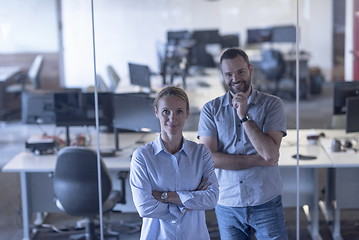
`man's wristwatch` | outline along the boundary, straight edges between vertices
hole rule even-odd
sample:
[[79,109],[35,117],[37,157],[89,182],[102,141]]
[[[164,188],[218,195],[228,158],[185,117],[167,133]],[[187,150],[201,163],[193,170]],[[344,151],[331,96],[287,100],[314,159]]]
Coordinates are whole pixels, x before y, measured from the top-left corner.
[[252,116],[251,115],[247,113],[240,121],[242,124],[247,121],[252,120]]
[[168,192],[163,192],[160,197],[162,201],[163,200],[165,203],[168,199]]

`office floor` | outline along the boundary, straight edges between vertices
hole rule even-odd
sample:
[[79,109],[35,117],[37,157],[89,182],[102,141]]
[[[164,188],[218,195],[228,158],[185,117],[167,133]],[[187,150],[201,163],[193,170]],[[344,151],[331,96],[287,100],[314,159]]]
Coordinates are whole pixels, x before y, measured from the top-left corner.
[[[20,182],[18,174],[8,173],[4,173],[0,171],[0,239],[13,240],[17,240],[22,239],[22,227],[20,193]],[[22,125],[20,121],[16,120],[5,123],[0,123],[0,168],[5,165],[8,161],[20,151],[24,149],[24,143],[30,134],[40,134],[44,132],[53,133],[63,131],[47,125],[43,126]],[[200,107],[206,101],[222,94],[223,90],[216,71],[209,70],[209,75],[203,76],[195,76],[187,79],[188,86],[187,91],[190,97],[192,113],[185,126],[185,130],[196,130],[198,121]],[[324,84],[322,94],[301,101],[300,106],[300,128],[329,128],[331,123],[332,99],[332,89],[331,84]],[[359,210],[343,210],[342,215],[342,235],[345,240],[359,240]],[[132,240],[139,239],[139,232],[131,233],[132,228],[128,228],[120,226],[122,222],[136,222],[140,220],[137,214],[133,213],[114,213],[109,220],[113,226],[113,230],[121,232],[121,239]],[[78,219],[67,216],[63,214],[50,214],[46,219],[46,223],[53,224],[59,228],[65,228],[72,225]],[[289,235],[289,239],[296,239],[296,208],[286,208],[285,211],[287,224]],[[288,128],[295,128],[295,102],[291,100],[284,100]],[[41,228],[35,240],[54,240],[67,239],[66,235],[70,233],[59,234],[52,232],[48,232],[49,228]],[[211,239],[219,239],[214,211],[207,211],[207,220],[211,235]],[[308,222],[302,210],[300,212],[300,239],[310,239],[307,229]],[[328,240],[332,239],[330,235],[330,225],[326,223],[322,214],[320,215],[320,233],[324,240]]]

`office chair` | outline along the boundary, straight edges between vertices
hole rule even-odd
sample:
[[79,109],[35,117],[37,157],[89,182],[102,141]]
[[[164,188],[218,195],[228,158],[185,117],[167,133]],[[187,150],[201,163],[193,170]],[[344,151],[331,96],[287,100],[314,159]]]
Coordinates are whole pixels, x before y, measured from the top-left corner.
[[[95,233],[95,228],[94,219],[98,216],[99,212],[97,165],[97,154],[93,150],[81,147],[64,147],[58,154],[53,180],[54,191],[56,196],[56,204],[61,210],[70,215],[75,216],[82,216],[87,218],[85,230],[85,234],[79,234],[70,236],[70,240],[80,239],[93,240],[99,239]],[[103,212],[109,212],[121,198],[121,192],[112,190],[112,182],[108,171],[101,158],[102,199],[103,201]],[[106,233],[105,236],[119,239],[119,235],[114,233]]]
[[97,82],[97,87],[99,92],[109,92],[110,90],[106,84],[104,80],[100,74],[96,74]]
[[[158,45],[157,51],[160,73],[163,80],[163,85],[173,85],[174,79],[177,77],[181,77],[183,84],[183,88],[186,88],[186,79],[188,71],[187,55],[189,54],[189,50],[179,45],[172,45],[172,43],[166,43],[162,50]],[[168,74],[171,80],[168,84],[166,80]]]
[[[21,74],[17,76],[18,82],[9,86],[6,88],[6,92],[11,93],[20,93],[25,91],[29,91],[36,90],[41,88],[40,77],[39,77],[43,67],[43,62],[44,60],[42,55],[37,55],[33,61],[27,73],[25,74]],[[29,80],[29,82],[26,81]]]
[[265,77],[270,81],[275,83],[275,87],[274,94],[278,94],[279,92],[279,82],[285,72],[285,62],[283,56],[283,55],[279,50],[271,49],[267,49],[262,51],[262,60],[260,64],[260,68],[262,71]]
[[[97,91],[100,92],[110,92],[110,91],[107,85],[104,80],[100,74],[96,74],[97,86]],[[95,90],[95,89],[94,85],[91,85],[86,88],[86,92],[94,92]]]
[[109,66],[108,64],[107,69],[108,76],[110,80],[110,90],[111,92],[115,92],[116,89],[120,81],[120,77],[119,76],[115,70],[110,64]]

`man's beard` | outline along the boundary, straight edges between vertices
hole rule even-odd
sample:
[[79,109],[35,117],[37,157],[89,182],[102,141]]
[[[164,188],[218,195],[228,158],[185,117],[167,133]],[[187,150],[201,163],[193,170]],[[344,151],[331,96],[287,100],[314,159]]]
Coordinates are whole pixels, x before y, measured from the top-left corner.
[[251,80],[250,82],[251,76],[248,76],[250,77],[246,80],[244,80],[238,82],[243,84],[243,87],[241,88],[237,88],[233,86],[233,85],[232,83],[229,87],[230,91],[234,94],[242,92],[245,93],[249,90],[251,82]]

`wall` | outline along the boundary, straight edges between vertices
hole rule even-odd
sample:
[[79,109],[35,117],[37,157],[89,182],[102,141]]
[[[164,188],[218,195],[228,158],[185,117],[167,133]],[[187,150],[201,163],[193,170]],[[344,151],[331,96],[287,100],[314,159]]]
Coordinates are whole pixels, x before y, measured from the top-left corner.
[[[127,62],[131,61],[150,65],[154,71],[158,70],[156,46],[164,42],[166,30],[185,29],[219,28],[221,33],[240,33],[243,48],[246,38],[246,29],[250,27],[264,27],[272,25],[295,24],[297,9],[296,1],[290,0],[273,0],[269,1],[257,0],[248,1],[242,0],[224,0],[216,1],[194,0],[94,0],[95,14],[96,69],[107,81],[107,75],[105,69],[108,64],[113,65],[123,79],[127,79]],[[10,1],[0,0],[1,7],[0,14],[0,53],[7,52],[36,51],[52,51],[57,49],[56,18],[55,0],[48,1],[32,0],[23,1],[17,0]],[[63,32],[64,36],[65,80],[67,86],[74,87],[85,87],[93,83],[93,57],[90,0],[62,0]],[[300,48],[311,53],[310,65],[316,65],[321,67],[326,76],[327,80],[331,80],[332,44],[332,16],[331,1],[323,0],[312,1],[304,0],[300,2],[299,10],[301,29],[301,37]],[[35,23],[30,25],[25,23],[30,20]],[[15,10],[15,14],[6,14]],[[291,44],[288,48],[295,47]],[[5,36],[6,31],[10,32]]]
[[55,0],[28,0],[24,1],[20,0],[0,0],[0,54],[9,53],[47,52],[57,52],[58,46],[57,39]]
[[[295,24],[296,20],[296,1],[282,0],[275,0],[269,1],[255,0],[251,1],[225,0],[210,2],[202,0],[193,1],[189,0],[175,0],[171,1],[163,0],[153,1],[133,0],[115,1],[107,0],[105,1],[95,1],[95,25],[96,57],[97,71],[106,78],[105,66],[111,63],[119,72],[122,78],[127,79],[127,62],[131,61],[150,65],[153,70],[158,70],[158,64],[155,46],[164,42],[166,31],[170,29],[184,29],[219,28],[222,33],[240,33],[243,45],[246,38],[246,29],[250,27],[264,27],[272,25]],[[301,49],[311,52],[310,64],[321,67],[327,79],[331,79],[331,69],[332,49],[331,33],[332,27],[331,15],[332,9],[329,1],[304,1],[300,7],[301,41]],[[88,41],[76,41],[79,45],[75,47],[76,51],[68,51],[64,58],[68,60],[65,65],[66,77],[70,82],[79,81],[80,75],[71,75],[78,64],[89,66],[86,68],[91,69],[90,59],[92,52],[79,52],[80,44],[90,50],[91,38],[87,37]],[[71,31],[72,39],[80,37],[74,32],[81,27],[73,23],[78,21],[77,13],[72,20],[70,15],[66,14],[64,18],[65,23],[71,29],[64,27],[65,31]],[[73,0],[64,0],[64,13],[73,8]],[[82,76],[87,79],[93,79],[93,73],[83,71]],[[88,29],[82,29],[85,37],[91,35]],[[87,7],[83,1],[78,0],[79,5],[75,7],[78,8],[81,2],[84,11]],[[74,46],[71,39],[64,39],[70,44]],[[74,56],[82,55],[81,61]],[[90,19],[87,15],[84,19]],[[318,14],[319,9],[322,14]]]

